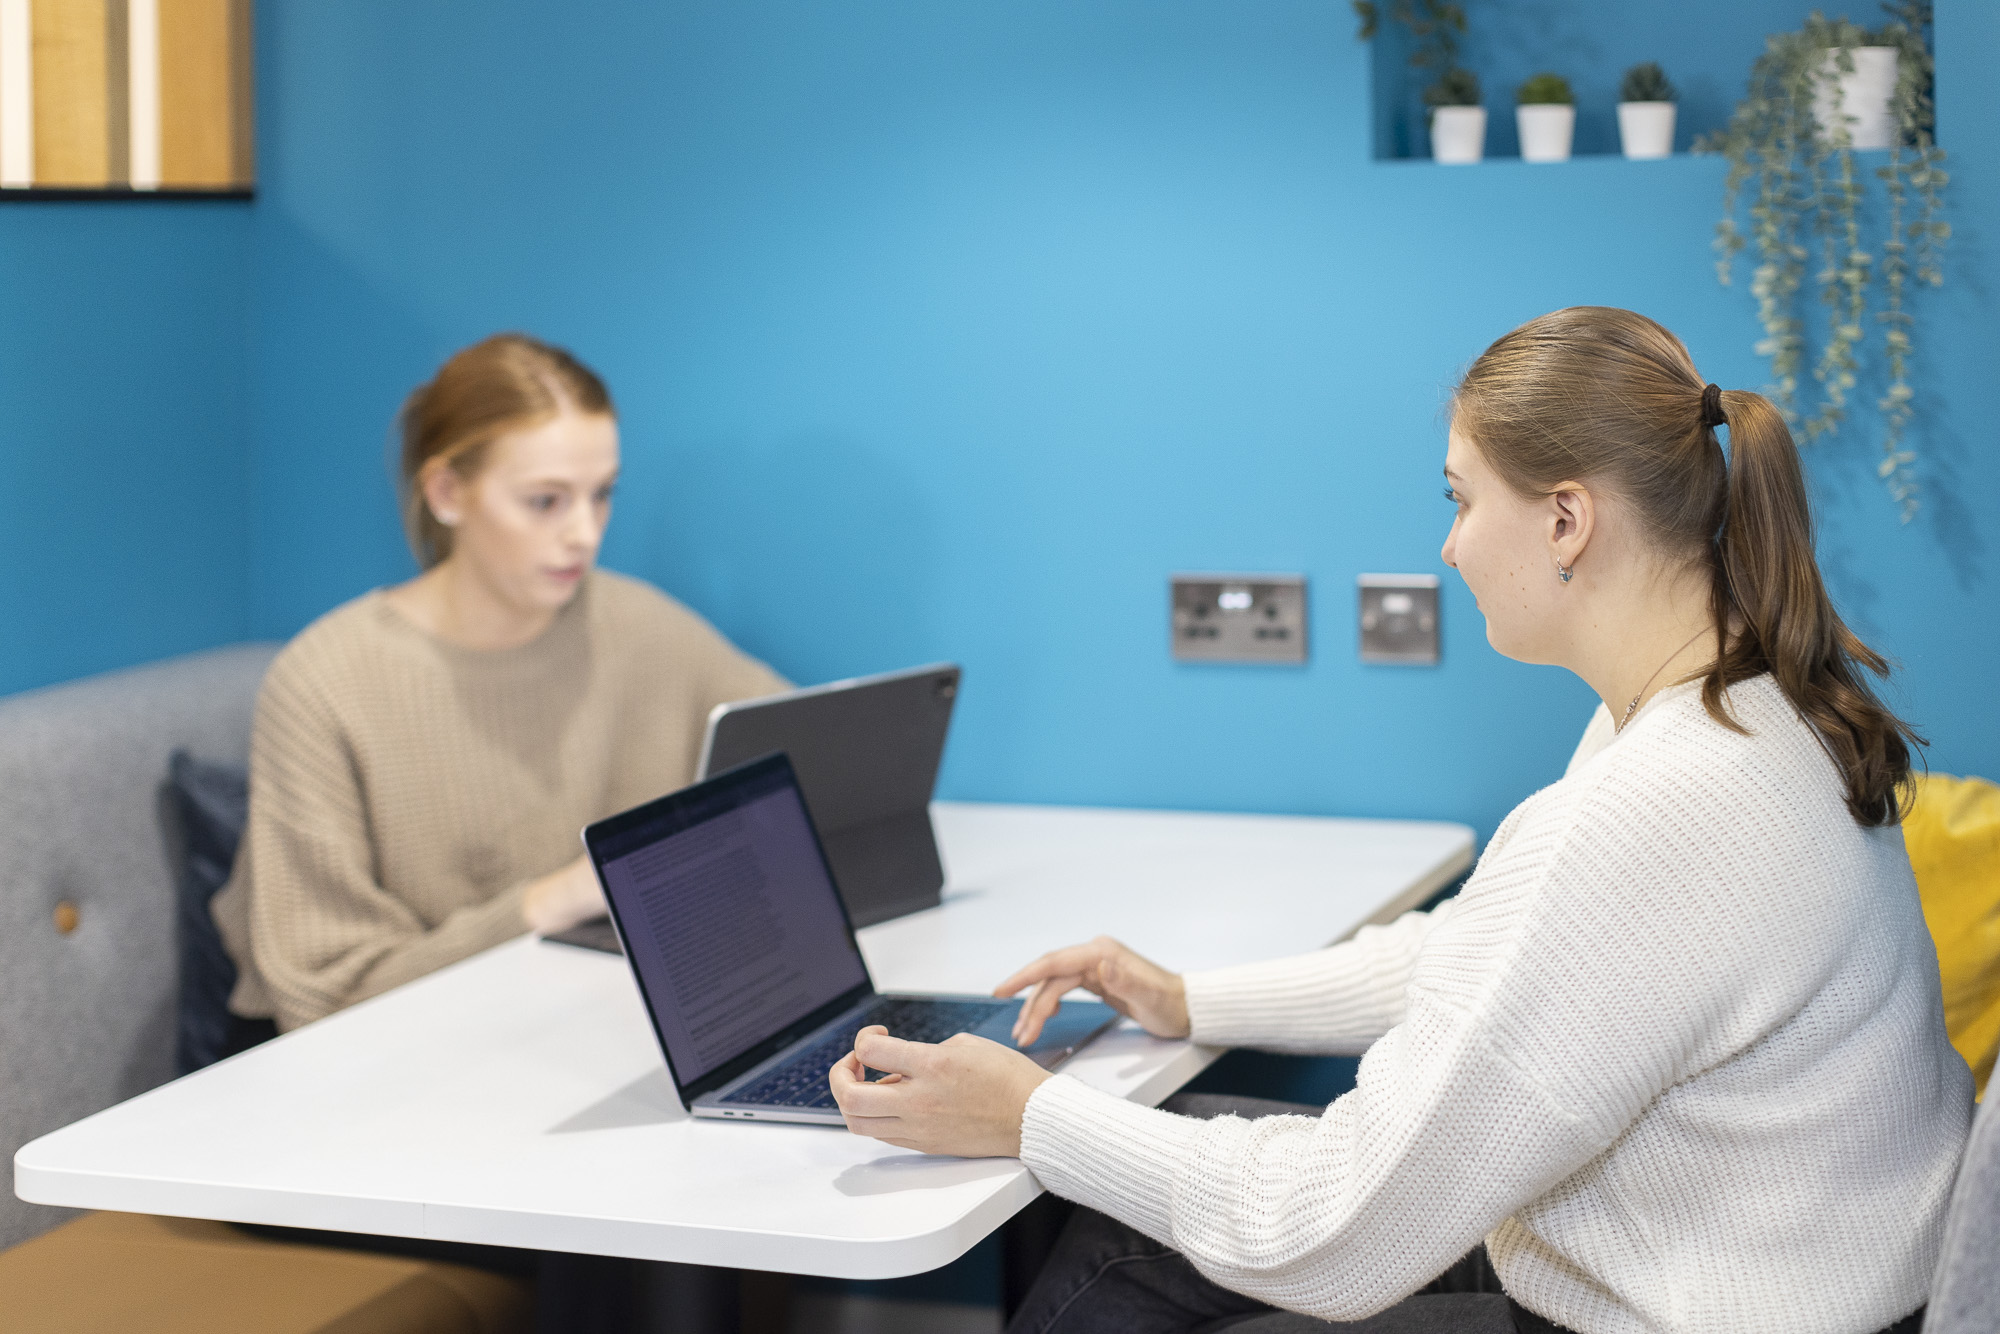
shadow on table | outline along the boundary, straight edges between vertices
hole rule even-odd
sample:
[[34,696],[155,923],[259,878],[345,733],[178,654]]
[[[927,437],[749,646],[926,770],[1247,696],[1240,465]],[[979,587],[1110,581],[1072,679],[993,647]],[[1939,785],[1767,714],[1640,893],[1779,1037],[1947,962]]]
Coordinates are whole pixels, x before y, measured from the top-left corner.
[[848,1167],[835,1178],[834,1186],[844,1195],[859,1197],[928,1189],[943,1189],[975,1181],[1005,1176],[1019,1170],[1019,1161],[1009,1158],[963,1159],[938,1157],[915,1153],[888,1156]]
[[665,1124],[686,1119],[687,1113],[683,1108],[669,1072],[661,1066],[572,1115],[549,1129],[548,1134],[567,1134]]

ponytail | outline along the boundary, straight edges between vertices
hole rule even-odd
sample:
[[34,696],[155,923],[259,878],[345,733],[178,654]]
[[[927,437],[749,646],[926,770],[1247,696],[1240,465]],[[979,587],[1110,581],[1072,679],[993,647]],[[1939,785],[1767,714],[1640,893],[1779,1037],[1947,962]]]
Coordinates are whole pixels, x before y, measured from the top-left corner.
[[[1809,503],[1796,446],[1778,410],[1759,394],[1705,387],[1684,347],[1666,328],[1631,311],[1577,306],[1533,320],[1497,340],[1467,371],[1455,395],[1458,418],[1508,485],[1523,496],[1546,495],[1566,479],[1599,479],[1631,506],[1660,550],[1709,570],[1713,611],[1724,649],[1703,678],[1703,706],[1721,725],[1743,732],[1725,705],[1729,687],[1768,672],[1817,736],[1843,777],[1847,806],[1856,821],[1871,828],[1897,824],[1909,805],[1912,748],[1925,742],[1881,703],[1863,675],[1887,676],[1887,664],[1846,627],[1832,606],[1817,568]],[[1714,427],[1728,425],[1731,456],[1725,461]]]
[[1831,604],[1816,564],[1810,508],[1796,446],[1778,410],[1760,394],[1730,390],[1720,396],[1730,438],[1726,509],[1715,545],[1713,604],[1725,647],[1703,680],[1702,697],[1708,712],[1727,727],[1743,730],[1725,710],[1722,693],[1736,683],[1769,672],[1817,735],[1844,777],[1848,809],[1859,824],[1872,827],[1899,824],[1910,800],[1911,746],[1924,742],[1881,703],[1857,668],[1885,678],[1888,664],[1848,629]]

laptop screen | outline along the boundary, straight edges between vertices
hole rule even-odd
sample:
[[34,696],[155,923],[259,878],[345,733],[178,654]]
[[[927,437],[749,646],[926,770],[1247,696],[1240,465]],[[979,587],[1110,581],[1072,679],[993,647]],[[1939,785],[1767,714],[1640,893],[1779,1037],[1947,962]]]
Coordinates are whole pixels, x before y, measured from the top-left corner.
[[649,1008],[680,1086],[692,1084],[868,980],[789,763],[773,755],[591,828],[586,836]]

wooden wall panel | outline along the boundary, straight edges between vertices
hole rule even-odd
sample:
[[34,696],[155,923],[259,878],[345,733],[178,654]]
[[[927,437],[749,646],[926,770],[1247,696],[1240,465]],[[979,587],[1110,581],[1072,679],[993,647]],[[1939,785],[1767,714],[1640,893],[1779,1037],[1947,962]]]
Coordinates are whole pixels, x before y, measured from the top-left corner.
[[106,0],[105,52],[106,90],[107,181],[117,186],[130,182],[131,144],[129,13],[129,0]]
[[160,184],[165,188],[226,188],[250,186],[253,178],[249,0],[158,0],[160,64]]
[[[34,176],[38,186],[101,187],[111,183],[110,79],[109,4],[123,0],[32,0]],[[114,75],[121,84],[127,75],[122,66]]]

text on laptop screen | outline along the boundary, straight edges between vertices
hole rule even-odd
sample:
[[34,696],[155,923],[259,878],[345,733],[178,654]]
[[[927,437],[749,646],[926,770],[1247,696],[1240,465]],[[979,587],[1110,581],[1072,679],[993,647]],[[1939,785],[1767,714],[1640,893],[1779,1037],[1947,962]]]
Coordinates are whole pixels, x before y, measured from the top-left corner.
[[812,833],[798,790],[786,774],[773,774],[773,781],[735,789],[716,808],[687,812],[693,821],[656,837],[633,830],[618,842],[640,844],[601,863],[604,879],[617,904],[627,949],[641,974],[680,1082],[692,1082],[866,980],[865,966],[850,940],[836,893]]

